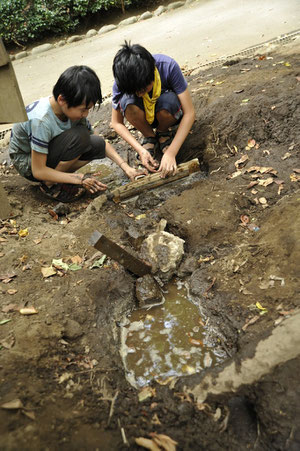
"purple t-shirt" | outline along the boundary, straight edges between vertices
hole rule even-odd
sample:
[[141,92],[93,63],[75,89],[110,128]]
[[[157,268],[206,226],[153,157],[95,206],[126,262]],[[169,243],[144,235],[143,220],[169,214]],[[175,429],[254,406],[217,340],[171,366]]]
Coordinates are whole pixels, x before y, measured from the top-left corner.
[[[162,91],[170,90],[174,92],[178,95],[184,92],[187,87],[187,83],[177,62],[169,56],[161,54],[155,54],[153,55],[155,62],[155,64],[159,72],[161,80],[161,87]],[[117,85],[114,80],[112,91],[112,107],[117,110],[119,106],[118,104],[120,99],[124,93],[119,90]]]

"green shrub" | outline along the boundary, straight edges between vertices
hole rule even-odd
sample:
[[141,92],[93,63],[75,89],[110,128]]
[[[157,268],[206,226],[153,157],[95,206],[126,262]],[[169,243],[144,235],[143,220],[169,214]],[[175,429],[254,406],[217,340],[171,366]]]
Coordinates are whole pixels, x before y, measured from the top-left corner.
[[[100,11],[115,8],[121,6],[121,0],[0,0],[0,35],[5,43],[9,44],[16,43],[24,44],[50,34],[57,34],[74,31],[79,23],[81,18],[94,14]],[[125,0],[125,5],[129,5],[132,0]]]

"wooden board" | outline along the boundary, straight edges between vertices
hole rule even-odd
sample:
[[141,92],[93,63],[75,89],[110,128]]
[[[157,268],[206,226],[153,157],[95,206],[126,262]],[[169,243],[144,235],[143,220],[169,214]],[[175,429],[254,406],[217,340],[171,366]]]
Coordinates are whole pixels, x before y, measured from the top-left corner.
[[22,122],[28,120],[24,104],[17,81],[12,64],[7,54],[1,39],[0,40],[0,124],[9,124],[17,122]]
[[135,196],[146,190],[154,189],[155,188],[175,181],[188,176],[193,173],[200,171],[200,167],[198,159],[194,159],[192,160],[178,165],[177,171],[174,176],[169,176],[165,178],[161,178],[160,173],[155,173],[148,175],[143,178],[136,181],[131,182],[112,191],[107,197],[117,203],[127,198]]
[[126,269],[130,271],[136,275],[140,277],[150,273],[152,268],[151,265],[138,258],[133,255],[116,243],[103,235],[99,231],[95,231],[91,236],[88,242],[97,249],[122,265]]
[[11,214],[12,210],[7,199],[7,195],[2,185],[2,183],[0,183],[0,218],[1,220],[8,219]]

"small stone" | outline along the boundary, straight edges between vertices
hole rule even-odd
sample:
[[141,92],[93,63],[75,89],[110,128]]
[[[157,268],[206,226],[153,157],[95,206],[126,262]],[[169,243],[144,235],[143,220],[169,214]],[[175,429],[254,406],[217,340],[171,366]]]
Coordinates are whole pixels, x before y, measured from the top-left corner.
[[160,6],[154,11],[153,15],[154,13],[154,16],[158,16],[165,12],[166,11],[166,7],[162,6]]
[[54,46],[52,44],[48,43],[41,45],[33,48],[31,52],[33,55],[36,54],[42,53],[47,51],[53,48]]
[[191,257],[187,257],[184,261],[180,266],[177,273],[178,277],[184,277],[191,274],[198,268],[198,264],[196,259],[197,258],[189,256]]
[[163,295],[157,283],[151,275],[148,274],[136,280],[136,295],[139,302],[140,307],[151,304],[160,303],[163,299]]
[[79,41],[83,39],[83,37],[79,35],[74,35],[67,39],[67,43],[69,44],[74,42]]
[[169,4],[167,8],[169,10],[177,9],[178,8],[184,6],[185,3],[181,1],[177,1],[179,2],[174,2]]
[[130,25],[136,23],[138,19],[137,18],[136,16],[133,16],[129,18],[121,21],[119,24],[119,26],[125,26]]
[[28,52],[26,51],[22,51],[15,55],[15,59],[18,60],[28,56]]
[[63,337],[71,339],[74,339],[79,337],[83,335],[83,332],[81,327],[78,322],[75,321],[71,319],[67,319],[64,325],[64,328]]
[[98,34],[104,34],[117,28],[117,26],[112,24],[104,26],[99,29]]
[[139,21],[141,21],[149,19],[153,17],[153,14],[151,12],[147,11],[141,15],[139,19]]
[[97,35],[97,31],[95,29],[91,29],[86,33],[86,37],[92,37],[96,35]]

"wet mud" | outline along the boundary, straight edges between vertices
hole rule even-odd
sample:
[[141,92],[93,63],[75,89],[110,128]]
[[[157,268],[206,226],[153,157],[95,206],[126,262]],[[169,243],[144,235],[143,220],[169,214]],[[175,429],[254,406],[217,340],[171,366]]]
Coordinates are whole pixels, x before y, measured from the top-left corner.
[[[233,362],[237,370],[256,355],[258,345],[295,315],[299,307],[299,76],[299,43],[290,44],[218,67],[186,73],[196,110],[197,119],[181,153],[181,162],[198,156],[202,169],[200,173],[119,204],[86,197],[72,205],[68,213],[55,216],[50,212],[57,206],[43,197],[37,186],[24,180],[9,166],[4,147],[1,152],[1,180],[13,211],[11,218],[2,221],[0,231],[0,376],[0,421],[1,449],[101,450],[143,449],[134,442],[137,437],[147,437],[153,432],[167,435],[177,442],[179,450],[222,450],[226,449],[299,450],[299,356],[277,365],[256,381],[235,389],[231,386],[219,394],[208,394],[205,400],[196,399],[196,387],[208,377],[220,374]],[[225,362],[195,374],[177,378],[166,385],[153,381],[145,398],[139,398],[140,391],[127,382],[120,353],[121,321],[139,307],[136,295],[136,277],[115,262],[104,257],[87,243],[90,236],[96,229],[138,255],[144,239],[156,230],[161,218],[167,221],[166,231],[184,239],[184,256],[174,276],[187,282],[188,291],[203,320],[207,321],[226,357]],[[109,128],[110,108],[109,103],[91,114],[91,123],[97,123],[96,129],[114,145],[123,157],[134,163],[135,158]],[[120,169],[105,161],[108,168],[105,174],[105,183],[125,183]],[[26,315],[20,314],[20,308],[34,307],[37,313]],[[62,260],[67,266],[53,265],[53,259]],[[52,267],[53,274],[46,273]]]

